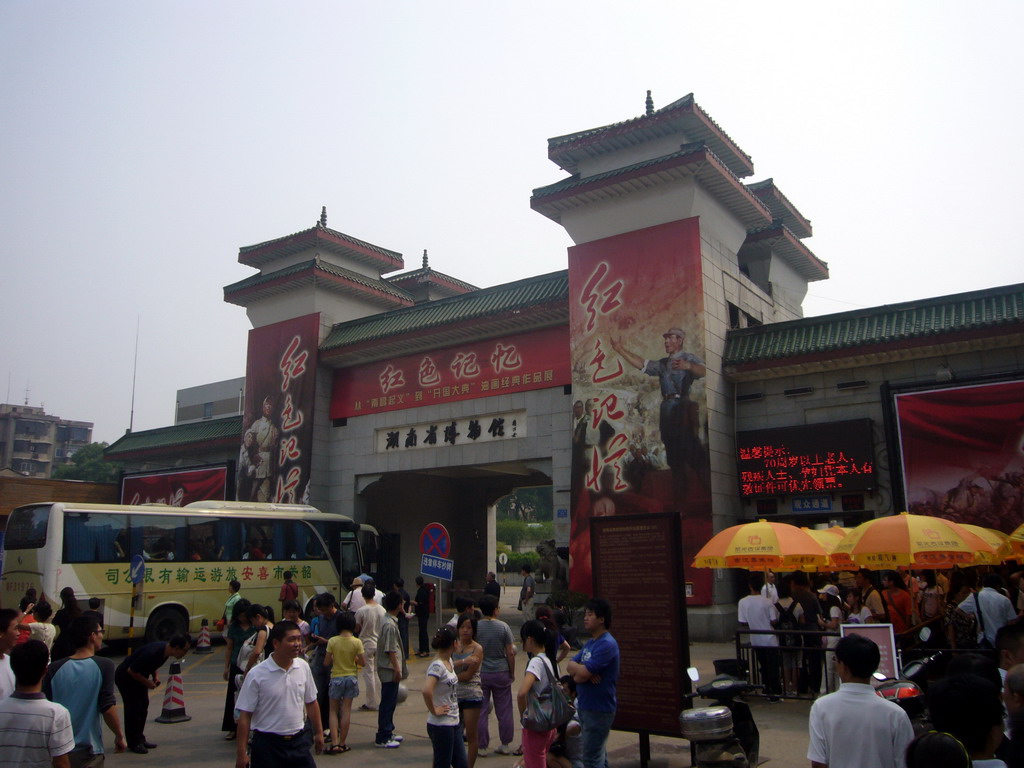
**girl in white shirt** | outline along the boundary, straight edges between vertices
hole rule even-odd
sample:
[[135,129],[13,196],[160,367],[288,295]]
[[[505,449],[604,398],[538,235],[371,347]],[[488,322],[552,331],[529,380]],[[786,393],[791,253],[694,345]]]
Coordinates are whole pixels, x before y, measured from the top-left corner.
[[[518,710],[521,719],[526,709],[530,692],[541,695],[550,688],[552,680],[557,680],[548,652],[556,645],[556,638],[538,619],[525,622],[520,632],[524,649],[531,657],[517,698]],[[545,732],[537,732],[525,727],[522,730],[523,761],[525,768],[545,768],[547,759],[547,751],[556,733],[555,729]]]
[[428,712],[427,728],[433,747],[433,768],[468,768],[467,754],[459,726],[459,711],[457,695],[458,678],[451,659],[456,639],[456,631],[450,627],[444,625],[437,632],[431,644],[437,654],[428,667],[422,692]]

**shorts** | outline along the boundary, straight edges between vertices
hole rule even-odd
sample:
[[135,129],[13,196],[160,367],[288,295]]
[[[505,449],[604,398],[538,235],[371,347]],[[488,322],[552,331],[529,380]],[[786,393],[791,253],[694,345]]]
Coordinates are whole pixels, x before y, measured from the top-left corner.
[[351,699],[356,699],[359,695],[359,687],[357,677],[353,676],[343,676],[331,678],[329,686],[329,698],[334,700]]
[[482,699],[471,699],[469,700],[459,699],[458,704],[460,712],[467,709],[478,709],[482,708]]

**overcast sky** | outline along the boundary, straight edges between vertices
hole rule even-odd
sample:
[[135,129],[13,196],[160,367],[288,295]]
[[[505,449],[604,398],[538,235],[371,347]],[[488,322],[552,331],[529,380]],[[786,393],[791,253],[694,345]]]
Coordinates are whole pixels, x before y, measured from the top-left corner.
[[547,138],[641,115],[649,88],[658,108],[692,91],[700,104],[755,161],[756,181],[770,176],[815,226],[807,245],[831,267],[831,280],[812,284],[804,312],[814,315],[1021,282],[1019,191],[1023,156],[1020,46],[1024,3],[884,2],[552,2],[284,3],[276,2],[57,3],[8,1],[0,4],[0,207],[0,398],[37,405],[58,416],[95,422],[95,440],[114,441],[129,426],[136,321],[140,329],[134,427],[143,430],[173,423],[176,389],[243,375],[249,324],[243,309],[223,302],[222,287],[254,273],[237,262],[238,248],[311,227],[326,204],[330,227],[404,254],[408,268],[416,268],[426,247],[432,267],[482,287],[565,268],[569,238],[559,226],[529,208],[530,191],[565,176],[546,156]]

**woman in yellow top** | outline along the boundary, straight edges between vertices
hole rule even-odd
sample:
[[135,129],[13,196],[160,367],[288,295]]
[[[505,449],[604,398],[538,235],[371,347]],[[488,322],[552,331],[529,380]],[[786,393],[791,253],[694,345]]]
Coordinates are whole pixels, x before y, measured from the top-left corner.
[[334,743],[326,750],[326,754],[341,754],[351,750],[346,742],[351,720],[352,703],[359,695],[357,672],[365,663],[364,649],[361,640],[354,636],[355,620],[353,613],[345,612],[338,615],[338,624],[339,633],[328,641],[324,664],[331,668],[331,678],[329,688],[329,724]]

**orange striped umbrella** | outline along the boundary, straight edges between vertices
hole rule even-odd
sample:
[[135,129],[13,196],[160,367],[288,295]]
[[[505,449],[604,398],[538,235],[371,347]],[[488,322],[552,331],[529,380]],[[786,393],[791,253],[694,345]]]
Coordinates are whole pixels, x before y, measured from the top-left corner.
[[983,540],[954,522],[932,516],[916,515],[903,512],[896,515],[878,518],[862,523],[841,540],[832,553],[833,565],[844,570],[865,567],[873,569],[894,569],[899,566],[919,568],[947,568],[955,565],[968,566],[975,564],[975,553],[989,549]]
[[822,546],[803,529],[788,524],[759,520],[755,522],[733,526],[718,533],[704,545],[694,558],[693,566],[703,568],[733,568],[790,570],[821,567],[828,564],[828,554]]

